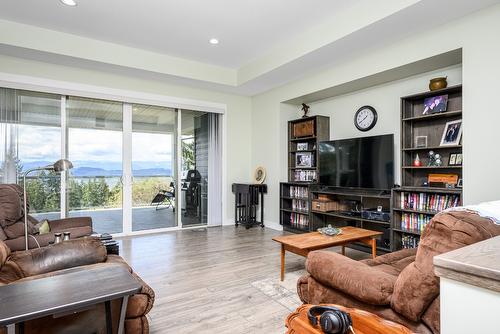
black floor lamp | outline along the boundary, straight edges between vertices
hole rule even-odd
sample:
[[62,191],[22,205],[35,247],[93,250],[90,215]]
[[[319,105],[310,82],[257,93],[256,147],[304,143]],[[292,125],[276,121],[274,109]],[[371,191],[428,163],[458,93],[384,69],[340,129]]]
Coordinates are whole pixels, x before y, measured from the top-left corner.
[[73,168],[73,164],[69,160],[65,159],[60,159],[54,163],[54,164],[42,167],[33,168],[26,171],[23,176],[23,190],[24,218],[25,240],[25,247],[27,251],[29,249],[28,236],[28,223],[27,204],[26,183],[26,179],[27,175],[33,172],[45,170],[52,171],[59,173]]

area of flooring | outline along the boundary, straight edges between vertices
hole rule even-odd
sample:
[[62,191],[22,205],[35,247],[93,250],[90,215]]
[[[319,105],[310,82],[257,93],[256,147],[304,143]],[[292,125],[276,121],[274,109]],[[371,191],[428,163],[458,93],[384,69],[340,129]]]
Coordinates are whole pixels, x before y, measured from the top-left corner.
[[[155,290],[156,300],[150,315],[152,334],[165,333],[181,334],[186,333],[285,333],[284,321],[290,311],[285,307],[254,287],[251,283],[269,277],[279,280],[279,270],[280,266],[279,245],[271,240],[273,236],[281,235],[285,232],[257,227],[247,230],[241,227],[227,226],[228,227],[206,228],[176,231],[160,234],[124,238],[120,242],[120,253],[139,275]],[[305,259],[294,254],[286,253],[286,273],[304,269]],[[364,253],[348,250],[347,256],[358,258],[369,257]],[[340,251],[332,247],[331,251]]]

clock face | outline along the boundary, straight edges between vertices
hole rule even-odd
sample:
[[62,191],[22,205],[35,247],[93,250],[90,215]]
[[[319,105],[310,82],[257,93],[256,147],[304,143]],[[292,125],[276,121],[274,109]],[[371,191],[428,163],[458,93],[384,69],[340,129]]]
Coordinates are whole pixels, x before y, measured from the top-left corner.
[[354,118],[355,126],[361,131],[367,131],[373,128],[375,125],[377,121],[377,113],[375,109],[373,107],[369,106],[362,106],[356,113]]

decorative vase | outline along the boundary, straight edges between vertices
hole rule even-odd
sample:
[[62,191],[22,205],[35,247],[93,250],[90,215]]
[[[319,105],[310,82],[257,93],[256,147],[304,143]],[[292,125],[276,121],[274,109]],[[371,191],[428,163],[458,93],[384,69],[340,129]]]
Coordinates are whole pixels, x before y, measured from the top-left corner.
[[429,87],[430,90],[433,91],[443,89],[447,87],[447,77],[437,77],[439,78],[434,78],[430,80]]
[[70,232],[64,232],[63,235],[63,241],[67,241],[70,240]]

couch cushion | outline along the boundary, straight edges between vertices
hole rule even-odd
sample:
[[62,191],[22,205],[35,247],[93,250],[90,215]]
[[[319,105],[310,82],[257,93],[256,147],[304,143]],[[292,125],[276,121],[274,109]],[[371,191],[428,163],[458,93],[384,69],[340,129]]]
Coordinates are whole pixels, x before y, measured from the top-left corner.
[[417,251],[415,261],[404,269],[399,276],[395,285],[391,303],[393,309],[406,317],[415,321],[419,321],[423,313],[439,294],[439,280],[434,274],[433,257],[495,236],[500,235],[500,225],[494,224],[491,220],[481,217],[474,213],[462,211],[453,211],[449,212],[443,212],[435,216],[431,221],[424,232]]
[[394,286],[397,276],[389,274],[363,263],[333,252],[323,251],[315,251],[310,253],[307,258],[306,267],[309,274],[321,283],[348,294],[359,300],[376,305],[389,305]]
[[0,184],[0,226],[5,227],[14,223],[21,219],[23,216],[23,191],[21,187],[15,184]]
[[6,261],[10,254],[10,250],[8,246],[2,241],[0,241],[0,269]]

